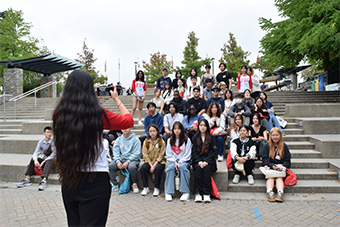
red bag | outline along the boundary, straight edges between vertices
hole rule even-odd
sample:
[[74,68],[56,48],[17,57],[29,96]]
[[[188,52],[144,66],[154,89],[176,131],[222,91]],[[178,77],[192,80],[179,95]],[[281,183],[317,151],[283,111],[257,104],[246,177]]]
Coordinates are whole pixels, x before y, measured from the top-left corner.
[[[221,136],[226,136],[229,134],[225,131],[219,133],[214,137]],[[217,127],[215,128],[210,130],[210,134],[214,134],[212,133],[217,129],[219,128]]]
[[215,183],[212,177],[211,176],[211,180],[212,190],[211,195],[215,198],[219,200],[220,200],[220,197],[219,192]]
[[292,186],[297,184],[297,178],[296,174],[289,169],[287,167],[286,171],[286,175],[287,175],[285,180],[284,183],[285,186]]
[[42,175],[43,170],[42,169],[38,169],[38,168],[36,165],[34,168],[34,173],[37,175]]
[[232,167],[232,159],[230,149],[227,156],[226,165],[228,169],[231,169]]

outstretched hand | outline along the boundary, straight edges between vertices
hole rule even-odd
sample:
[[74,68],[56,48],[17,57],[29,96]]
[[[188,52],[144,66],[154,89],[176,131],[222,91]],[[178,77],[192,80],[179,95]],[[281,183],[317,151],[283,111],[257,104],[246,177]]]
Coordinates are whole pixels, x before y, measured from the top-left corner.
[[118,98],[118,94],[116,86],[112,85],[113,89],[113,90],[114,91],[110,90],[110,94],[113,100],[117,99]]

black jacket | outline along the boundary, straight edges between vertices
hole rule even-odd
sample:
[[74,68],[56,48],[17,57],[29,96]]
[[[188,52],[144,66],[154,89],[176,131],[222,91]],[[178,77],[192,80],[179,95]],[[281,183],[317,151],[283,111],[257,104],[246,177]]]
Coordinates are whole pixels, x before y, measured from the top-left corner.
[[187,102],[185,100],[184,101],[182,97],[179,97],[179,101],[175,101],[175,99],[173,99],[170,103],[171,105],[171,103],[175,104],[177,108],[177,112],[182,114],[185,115],[187,114]]
[[[212,169],[212,170],[214,173],[217,169],[216,161],[217,151],[217,147],[215,138],[211,135],[208,135],[211,137],[211,141],[208,152],[207,153],[203,155],[199,155],[200,151],[197,151],[196,141],[197,135],[195,135],[192,139],[192,164],[194,165],[199,163],[197,162],[204,161],[208,163],[208,164],[213,166]],[[201,144],[202,142],[201,138],[199,135],[199,139],[201,140]]]
[[269,156],[269,150],[270,152],[269,146],[269,142],[267,142],[263,147],[263,158],[262,156],[263,165],[266,165],[272,169],[274,164],[281,164],[287,168],[291,168],[291,154],[289,150],[287,145],[284,142],[284,158],[279,160],[275,158],[273,159],[272,160]]

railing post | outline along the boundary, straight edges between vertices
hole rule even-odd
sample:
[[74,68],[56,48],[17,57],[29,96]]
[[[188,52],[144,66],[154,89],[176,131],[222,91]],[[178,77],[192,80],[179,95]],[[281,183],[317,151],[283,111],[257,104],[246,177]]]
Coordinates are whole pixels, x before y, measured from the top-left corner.
[[16,119],[16,101],[14,101],[14,119]]
[[34,93],[35,97],[35,110],[37,106],[36,103],[36,88]]
[[4,121],[6,121],[6,100],[5,91],[3,97],[4,113]]

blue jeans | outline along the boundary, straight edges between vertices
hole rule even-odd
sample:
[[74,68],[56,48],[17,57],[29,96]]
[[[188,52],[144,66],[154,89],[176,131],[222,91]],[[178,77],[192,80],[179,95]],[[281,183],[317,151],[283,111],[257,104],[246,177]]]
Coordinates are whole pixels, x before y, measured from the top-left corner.
[[222,136],[218,136],[214,138],[216,138],[216,143],[218,150],[218,155],[222,156],[223,154],[224,142],[224,138]]
[[269,126],[269,131],[274,127],[275,127],[279,128],[281,132],[283,131],[279,123],[279,122],[274,114],[274,111],[270,109],[268,110],[270,118],[268,122]]
[[[179,168],[180,180],[180,192],[185,193],[189,193],[190,191],[190,164],[186,162],[180,164]],[[167,194],[174,194],[175,192],[175,182],[174,184],[176,173],[175,171],[176,167],[174,163],[175,162],[170,162],[167,168],[166,169],[166,175],[165,186],[164,186],[166,195]]]

